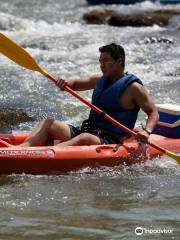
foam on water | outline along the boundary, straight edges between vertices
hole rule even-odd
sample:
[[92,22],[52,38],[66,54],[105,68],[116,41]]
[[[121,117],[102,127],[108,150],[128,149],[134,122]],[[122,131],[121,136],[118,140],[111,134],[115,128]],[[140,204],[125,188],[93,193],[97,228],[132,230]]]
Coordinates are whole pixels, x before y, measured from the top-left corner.
[[81,33],[81,27],[79,23],[73,23],[75,24],[69,23],[60,24],[62,23],[56,23],[50,24],[43,20],[35,22],[28,19],[24,19],[15,17],[8,14],[0,13],[1,27],[2,30],[6,30],[6,33],[12,37],[12,36],[16,36],[16,38],[21,39],[27,39],[29,40],[42,37],[50,36],[52,37],[57,36],[61,37],[62,36],[70,35],[74,33]]

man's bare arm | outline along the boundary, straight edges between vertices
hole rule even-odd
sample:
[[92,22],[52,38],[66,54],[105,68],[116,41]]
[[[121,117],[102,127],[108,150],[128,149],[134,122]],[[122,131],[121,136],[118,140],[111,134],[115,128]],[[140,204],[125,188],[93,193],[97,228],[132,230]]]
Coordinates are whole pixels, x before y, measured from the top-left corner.
[[72,80],[73,82],[73,90],[79,91],[83,91],[87,90],[94,89],[98,80],[99,80],[101,76],[99,75],[95,75],[88,77],[84,77],[77,79]]
[[159,119],[159,115],[156,107],[151,97],[147,91],[142,85],[137,83],[133,83],[131,86],[131,89],[134,102],[147,114],[148,118],[146,122],[145,130],[146,129],[152,131],[155,127]]
[[56,84],[62,91],[65,85],[76,91],[83,91],[87,90],[94,89],[98,80],[102,76],[98,75],[94,75],[89,77],[84,77],[77,79],[66,79],[58,78],[56,82]]

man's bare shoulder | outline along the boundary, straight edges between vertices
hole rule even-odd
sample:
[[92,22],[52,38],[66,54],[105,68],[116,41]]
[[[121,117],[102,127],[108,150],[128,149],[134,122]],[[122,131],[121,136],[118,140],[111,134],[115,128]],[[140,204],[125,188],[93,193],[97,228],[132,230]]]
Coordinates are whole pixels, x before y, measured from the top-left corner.
[[141,84],[135,81],[133,83],[129,85],[129,88],[136,89],[140,89],[145,87]]
[[134,96],[134,94],[146,91],[144,86],[141,84],[137,82],[134,82],[128,86],[128,92],[132,93]]
[[93,89],[95,87],[97,82],[102,76],[103,75],[97,74],[95,75],[93,75],[90,77],[89,78],[90,85],[92,86]]

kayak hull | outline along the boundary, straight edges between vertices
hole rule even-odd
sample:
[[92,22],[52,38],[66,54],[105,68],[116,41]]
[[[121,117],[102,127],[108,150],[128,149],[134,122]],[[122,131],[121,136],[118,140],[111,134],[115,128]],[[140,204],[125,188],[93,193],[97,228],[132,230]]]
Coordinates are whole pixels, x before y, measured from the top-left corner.
[[[139,143],[132,138],[125,141],[121,146],[113,145],[74,146],[65,147],[59,148],[55,146],[31,147],[18,149],[14,146],[7,147],[6,144],[19,144],[27,137],[28,133],[22,133],[20,134],[0,134],[0,174],[10,174],[14,173],[18,174],[22,173],[33,174],[55,174],[64,172],[73,171],[86,167],[96,168],[102,166],[107,166],[111,167],[119,165],[129,165],[143,162],[149,159],[162,155],[162,153],[148,145],[142,144]],[[180,152],[180,139],[169,138],[158,135],[152,134],[150,140],[154,143],[164,148],[174,152]]]

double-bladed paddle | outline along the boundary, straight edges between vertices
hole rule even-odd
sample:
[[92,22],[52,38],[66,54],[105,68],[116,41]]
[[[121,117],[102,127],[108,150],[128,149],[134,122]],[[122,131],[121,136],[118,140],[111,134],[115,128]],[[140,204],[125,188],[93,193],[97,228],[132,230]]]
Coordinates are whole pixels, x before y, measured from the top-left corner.
[[[38,65],[31,55],[21,47],[18,45],[13,41],[6,36],[4,34],[0,33],[0,53],[1,53],[16,63],[23,67],[40,73],[51,80],[56,83],[56,78],[51,75]],[[137,138],[137,134],[133,131],[123,125],[104,112],[100,109],[83,98],[76,92],[67,86],[66,87],[65,85],[64,90],[68,92],[77,98],[84,103],[89,107],[95,111],[100,114],[109,121],[118,127],[122,129],[131,135]],[[177,161],[180,162],[180,156],[153,143],[149,142],[148,144],[156,149]]]

